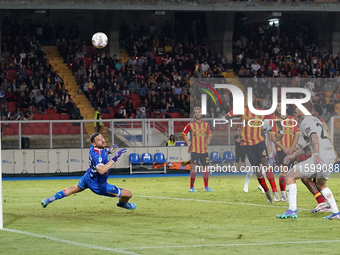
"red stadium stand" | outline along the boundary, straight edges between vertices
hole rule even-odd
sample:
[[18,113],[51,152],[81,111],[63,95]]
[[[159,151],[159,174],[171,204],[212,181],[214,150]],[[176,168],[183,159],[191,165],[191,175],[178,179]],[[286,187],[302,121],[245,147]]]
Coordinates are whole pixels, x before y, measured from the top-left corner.
[[65,127],[60,127],[59,131],[61,135],[62,134],[69,134],[68,129]]
[[50,120],[51,118],[49,114],[41,114],[41,119],[44,120]]
[[15,135],[14,129],[10,128],[11,127],[6,127],[4,130],[4,135]]
[[55,127],[52,127],[52,135],[59,135],[60,133],[59,132],[59,128]]
[[36,135],[41,134],[41,129],[37,127],[34,127],[32,130],[32,134]]
[[103,119],[110,119],[110,115],[105,113],[100,114],[102,115]]
[[52,120],[60,120],[60,114],[56,113],[54,114],[52,114],[51,117]]
[[56,113],[55,109],[53,108],[48,109],[46,110],[47,114],[50,114],[51,115]]
[[78,134],[78,129],[77,128],[72,126],[71,128],[70,126],[68,130],[69,134]]
[[22,130],[22,135],[32,135],[32,129],[29,127],[24,127]]
[[37,126],[41,128],[48,127],[49,127],[49,124],[47,123],[37,123]]
[[41,129],[41,133],[44,135],[49,135],[49,128],[48,127],[44,127]]
[[34,114],[34,119],[37,120],[42,120],[42,118],[41,114],[37,113]]
[[69,119],[69,115],[67,114],[61,114],[60,117],[61,120],[68,120]]

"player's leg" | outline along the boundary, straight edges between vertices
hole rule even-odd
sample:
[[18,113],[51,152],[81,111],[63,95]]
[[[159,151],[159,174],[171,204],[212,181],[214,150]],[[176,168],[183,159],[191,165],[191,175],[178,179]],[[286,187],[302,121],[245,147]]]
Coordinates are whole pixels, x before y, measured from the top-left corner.
[[282,151],[277,151],[276,156],[277,162],[277,166],[281,167],[280,168],[279,183],[281,193],[282,201],[287,201],[286,192],[285,194],[286,187],[286,183],[285,176],[288,171],[287,167],[284,166],[283,161],[284,163],[285,153]]
[[[301,180],[302,182],[314,196],[318,204],[311,212],[314,213],[316,213],[320,211],[329,211],[330,209],[329,205],[328,204],[325,199],[321,193],[318,189],[315,183],[309,178],[302,178]],[[329,206],[329,210],[328,208]]]
[[328,219],[340,219],[340,213],[334,197],[331,190],[326,186],[327,180],[329,178],[331,171],[333,167],[334,159],[330,159],[332,160],[324,160],[324,164],[322,165],[322,169],[318,171],[317,178],[317,184],[318,188],[326,200],[330,207],[332,211],[332,214],[326,217],[323,218]]
[[252,167],[251,167],[254,172],[254,169],[259,183],[263,189],[267,197],[267,201],[272,204],[272,198],[264,177],[261,166],[260,167],[262,157],[267,157],[267,152],[266,147],[264,142],[259,142],[261,143],[251,146],[244,146],[245,151],[248,158]]
[[[266,174],[268,180],[271,186],[274,198],[275,203],[276,202],[280,201],[280,197],[277,191],[277,189],[274,176],[272,169],[270,169],[269,164],[269,158],[267,157],[262,157],[261,160],[262,168],[267,169]],[[263,179],[265,179],[264,177]]]
[[204,191],[212,192],[213,190],[209,188],[209,184],[208,186],[209,180],[209,171],[208,167],[209,163],[209,158],[208,153],[204,153],[199,155],[200,157],[200,161],[203,168],[203,173],[204,187]]
[[61,199],[67,196],[83,191],[85,189],[80,188],[77,183],[77,185],[69,187],[56,193],[54,196],[48,198],[41,201],[41,206],[42,204],[43,208],[46,208],[48,204],[49,204],[56,200]]
[[241,156],[240,152],[237,148],[235,152],[235,164],[236,170],[239,170],[239,164]]
[[191,154],[191,159],[192,165],[191,163],[190,178],[190,185],[189,192],[197,192],[194,187],[196,175],[197,174],[198,162],[199,164],[198,159],[199,159],[197,153],[193,152]]
[[310,158],[306,160],[302,162],[301,162],[289,170],[289,171],[285,177],[287,186],[287,195],[289,204],[289,208],[285,213],[275,216],[282,219],[293,218],[297,218],[298,216],[297,205],[297,191],[296,180],[311,176],[314,173],[310,171],[310,165],[314,163],[313,159]]
[[319,187],[320,191],[326,200],[330,207],[332,212],[332,214],[323,218],[330,219],[340,219],[340,215],[339,210],[334,197],[331,190],[326,186],[327,180],[327,179],[322,178],[318,178],[317,181],[318,189]]
[[273,167],[274,159],[273,157],[269,158],[262,158],[261,160],[261,164],[262,162],[263,166],[267,166],[267,170],[266,175],[269,182],[271,186],[274,197],[274,201],[277,202],[281,200],[277,190],[277,185],[276,187],[275,179],[273,171]]
[[129,200],[132,196],[132,194],[130,190],[120,188],[114,185],[106,183],[106,185],[102,185],[99,187],[94,187],[92,188],[90,187],[93,192],[99,195],[107,196],[112,197],[118,197],[119,201],[117,202],[117,206],[120,207],[130,210],[134,210],[137,206],[136,204],[127,202],[129,201]]

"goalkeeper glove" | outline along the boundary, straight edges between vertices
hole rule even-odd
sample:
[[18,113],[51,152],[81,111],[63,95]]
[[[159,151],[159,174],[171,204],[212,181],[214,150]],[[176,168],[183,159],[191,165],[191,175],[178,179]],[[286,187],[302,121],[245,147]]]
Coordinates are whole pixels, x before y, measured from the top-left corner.
[[118,150],[118,153],[111,159],[115,164],[121,156],[128,151],[124,148],[125,149],[121,149],[119,152]]
[[108,149],[105,149],[107,154],[113,154],[118,147],[119,149],[119,146],[115,144],[111,145]]

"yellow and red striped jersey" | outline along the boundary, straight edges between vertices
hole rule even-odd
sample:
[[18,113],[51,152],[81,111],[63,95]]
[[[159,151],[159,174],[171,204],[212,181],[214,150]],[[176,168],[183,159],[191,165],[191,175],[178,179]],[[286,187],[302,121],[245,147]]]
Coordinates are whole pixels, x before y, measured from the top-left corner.
[[[250,111],[248,107],[244,107],[244,113],[241,117],[241,131],[242,141],[241,145],[244,146],[251,145],[255,145],[265,140],[265,138],[262,134],[261,132],[263,123],[261,121],[265,119],[275,119],[273,115],[272,114],[268,115],[258,115],[254,114]],[[227,114],[230,117],[239,116],[233,114],[233,110]],[[251,127],[247,124],[251,121]],[[259,108],[258,110],[264,110]]]
[[[289,148],[292,146],[295,134],[298,135],[300,134],[300,131],[297,119],[293,116],[288,116],[288,114],[286,118],[281,118],[283,117],[279,116],[276,118],[282,123],[283,123],[282,127],[284,134],[283,138],[280,141],[283,146]],[[269,133],[274,133],[278,135],[279,130],[276,123],[274,121],[272,129],[273,130]],[[276,146],[276,151],[281,151],[282,149],[278,146]]]
[[187,135],[189,131],[190,133],[191,131],[191,152],[202,153],[206,153],[208,152],[206,142],[206,134],[208,134],[209,139],[212,135],[212,133],[209,126],[207,122],[203,121],[200,123],[196,123],[198,122],[194,121],[187,124],[182,133],[182,134]]

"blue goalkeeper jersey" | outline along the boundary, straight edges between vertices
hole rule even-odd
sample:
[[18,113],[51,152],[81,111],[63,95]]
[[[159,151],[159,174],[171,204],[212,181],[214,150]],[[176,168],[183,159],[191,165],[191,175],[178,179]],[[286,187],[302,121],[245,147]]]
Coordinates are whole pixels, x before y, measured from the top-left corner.
[[89,167],[86,174],[88,178],[89,181],[94,185],[101,185],[107,182],[109,171],[103,175],[99,174],[97,171],[97,166],[100,165],[104,165],[108,163],[109,162],[109,158],[108,154],[105,149],[100,150],[91,145],[89,152]]

